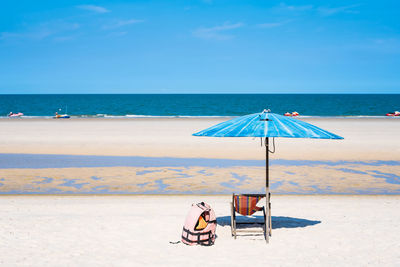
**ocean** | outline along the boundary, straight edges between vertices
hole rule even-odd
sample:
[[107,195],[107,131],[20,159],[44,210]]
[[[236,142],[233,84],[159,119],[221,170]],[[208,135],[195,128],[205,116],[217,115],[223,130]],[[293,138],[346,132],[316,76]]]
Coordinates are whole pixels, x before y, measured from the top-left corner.
[[160,116],[182,117],[191,116],[238,116],[253,113],[260,112],[264,109],[269,109],[275,113],[281,114],[296,111],[302,116],[321,116],[326,117],[349,116],[385,116],[386,113],[400,110],[400,94],[63,94],[38,94],[36,95],[0,95],[0,117],[4,117],[11,112],[23,112],[26,118],[35,117],[52,117],[55,112],[67,113],[73,117],[123,117]]

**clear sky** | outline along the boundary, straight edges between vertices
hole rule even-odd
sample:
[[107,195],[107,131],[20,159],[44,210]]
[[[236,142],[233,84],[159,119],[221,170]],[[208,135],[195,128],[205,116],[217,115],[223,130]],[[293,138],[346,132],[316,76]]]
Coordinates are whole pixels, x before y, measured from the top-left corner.
[[0,93],[400,93],[400,1],[394,0],[367,1],[337,0],[311,1],[245,1],[223,0],[183,1],[105,1],[65,0],[33,1],[3,0],[0,5]]

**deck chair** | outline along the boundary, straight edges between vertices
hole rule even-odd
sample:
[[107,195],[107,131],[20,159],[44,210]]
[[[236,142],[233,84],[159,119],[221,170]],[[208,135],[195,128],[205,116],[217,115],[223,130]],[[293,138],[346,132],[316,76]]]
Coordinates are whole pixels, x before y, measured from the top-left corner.
[[[265,197],[265,194],[246,194],[238,195],[232,194],[231,211],[231,229],[232,235],[236,239],[238,232],[257,233],[262,232],[266,240],[266,223],[270,224],[269,225],[269,234],[271,237],[271,217],[270,215],[267,221],[264,206],[260,207],[256,206],[258,202]],[[263,211],[263,219],[262,221],[254,219],[255,220],[238,221],[236,218],[236,213],[240,214],[244,216],[250,216],[259,211]],[[261,225],[262,230],[256,229],[249,229],[237,228],[238,225]],[[271,204],[269,203],[270,211],[271,209]]]

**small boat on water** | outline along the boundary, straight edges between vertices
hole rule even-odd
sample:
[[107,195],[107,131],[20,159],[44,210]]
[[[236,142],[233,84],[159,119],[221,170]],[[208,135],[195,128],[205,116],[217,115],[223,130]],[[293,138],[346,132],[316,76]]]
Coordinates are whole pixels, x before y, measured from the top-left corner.
[[291,113],[287,112],[283,115],[285,116],[287,116],[294,117],[299,116],[299,113],[295,111]]
[[56,115],[52,118],[59,119],[67,119],[71,117],[67,114],[58,114]]
[[[58,112],[55,112],[55,116],[52,118],[59,119],[69,119],[70,117],[67,113],[67,105],[65,108],[65,114],[58,114]],[[60,111],[60,113],[62,109],[60,107],[58,111]]]
[[52,118],[59,119],[67,119],[71,117],[67,114],[59,114],[56,112],[54,117]]
[[11,112],[8,114],[8,117],[20,117],[24,115],[24,114],[20,112],[19,113],[15,113]]
[[400,112],[399,111],[395,111],[392,113],[387,113],[386,116],[400,116]]

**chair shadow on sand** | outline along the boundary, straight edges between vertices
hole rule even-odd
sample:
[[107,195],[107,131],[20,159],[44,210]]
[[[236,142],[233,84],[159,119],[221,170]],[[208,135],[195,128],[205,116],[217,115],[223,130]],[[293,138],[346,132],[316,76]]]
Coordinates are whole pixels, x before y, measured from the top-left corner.
[[[315,220],[310,220],[298,218],[289,217],[281,216],[272,216],[272,229],[287,228],[301,228],[315,225],[321,223],[321,221]],[[221,226],[231,226],[231,216],[222,216],[217,218],[217,224]],[[253,216],[253,218],[249,218],[242,216],[238,216],[237,219],[242,222],[253,221],[259,221],[257,222],[263,221],[263,216]],[[246,228],[259,227],[258,223],[242,226],[239,228]]]

